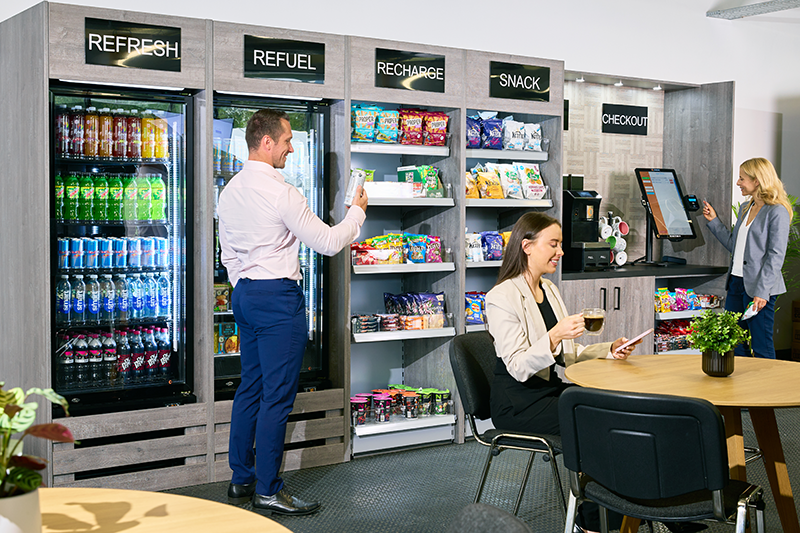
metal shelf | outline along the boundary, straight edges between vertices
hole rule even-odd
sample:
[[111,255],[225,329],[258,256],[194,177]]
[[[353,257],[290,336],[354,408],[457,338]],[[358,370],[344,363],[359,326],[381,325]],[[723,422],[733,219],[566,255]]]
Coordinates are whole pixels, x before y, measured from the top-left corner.
[[411,263],[384,265],[356,265],[352,266],[354,274],[394,274],[426,272],[444,272],[455,271],[455,264],[451,262],[449,263]]
[[232,315],[234,314],[232,310],[228,311],[214,311],[214,316],[227,316]]
[[446,327],[444,328],[413,330],[405,330],[390,332],[380,332],[353,334],[353,342],[358,343],[402,340],[409,340],[426,338],[449,337],[453,337],[456,333],[454,327]]
[[[685,319],[694,317],[699,316],[703,313],[709,309],[699,309],[695,310],[691,310],[671,312],[659,312],[655,313],[656,320],[664,320]],[[714,308],[710,310],[717,312],[723,308]]]
[[495,160],[499,159],[504,160],[525,161],[546,162],[548,159],[548,152],[530,151],[508,150],[476,149],[466,149],[466,157],[469,159],[484,159]]
[[450,153],[449,147],[445,146],[404,145],[400,144],[363,143],[351,143],[351,153],[385,154],[392,155],[414,155],[444,157],[449,157]]
[[379,198],[369,197],[369,207],[378,206],[393,206],[424,207],[453,207],[455,204],[454,199],[450,198]]
[[477,261],[479,262],[467,261],[465,262],[466,268],[499,268],[502,264],[502,260],[493,260],[491,261]]
[[504,207],[508,208],[515,207],[542,207],[549,208],[553,206],[553,201],[550,199],[528,200],[500,199],[489,199],[472,198],[466,199],[465,204],[468,207]]
[[486,331],[487,329],[486,324],[467,324],[465,328],[465,330],[468,334],[469,332]]
[[451,414],[445,415],[433,415],[411,419],[402,418],[401,415],[391,415],[396,417],[388,422],[380,423],[371,421],[361,426],[355,426],[354,429],[357,436],[362,437],[404,431],[409,431],[426,428],[451,425],[455,425],[455,417]]
[[680,350],[674,350],[662,352],[658,352],[657,355],[699,355],[703,353],[699,350],[691,349],[682,349]]

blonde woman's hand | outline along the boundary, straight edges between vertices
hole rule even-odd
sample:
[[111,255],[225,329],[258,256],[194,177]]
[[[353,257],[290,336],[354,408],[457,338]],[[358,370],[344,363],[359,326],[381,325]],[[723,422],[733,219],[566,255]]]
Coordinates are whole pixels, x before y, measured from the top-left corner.
[[716,212],[712,206],[707,202],[703,200],[704,207],[703,208],[703,215],[709,222],[716,218],[717,216]]

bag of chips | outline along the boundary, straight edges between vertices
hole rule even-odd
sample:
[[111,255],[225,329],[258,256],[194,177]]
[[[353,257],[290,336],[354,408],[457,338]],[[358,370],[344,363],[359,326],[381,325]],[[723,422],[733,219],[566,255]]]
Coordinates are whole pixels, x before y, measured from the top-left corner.
[[468,116],[466,119],[467,143],[467,149],[476,149],[481,147],[481,120],[479,116]]
[[375,127],[377,115],[382,109],[376,106],[362,106],[357,104],[352,106],[352,125],[351,142],[373,142],[375,137]]
[[505,150],[523,150],[525,145],[525,132],[524,123],[513,120],[513,116],[507,116],[502,121],[502,130],[503,134],[502,143],[502,148]]
[[467,324],[485,324],[485,293],[475,291],[465,292],[465,316]]
[[425,263],[442,263],[441,248],[441,240],[439,236],[426,236],[426,248]]
[[481,198],[504,199],[504,196],[499,177],[494,171],[480,171],[477,176],[477,180],[480,196]]
[[[512,199],[524,199],[523,190],[520,182],[520,178],[514,166],[510,164],[499,164],[497,165],[492,165],[491,167],[499,177],[504,196],[505,198]],[[490,166],[488,162],[486,166]]]
[[446,142],[447,127],[449,116],[442,112],[424,112],[423,133],[423,144],[430,146],[444,146]]
[[418,110],[410,109],[399,109],[400,129],[399,139],[401,144],[410,145],[423,145],[423,112]]
[[465,241],[466,261],[471,262],[483,262],[483,257],[482,248],[481,235],[477,233],[465,233]]
[[533,151],[542,151],[542,132],[540,124],[526,124],[524,126],[524,150]]
[[502,236],[496,231],[485,231],[480,234],[481,238],[483,257],[484,261],[497,261],[502,260],[503,244]]
[[466,190],[466,198],[480,198],[479,191],[477,181],[475,175],[470,172],[466,172],[465,176]]
[[502,122],[500,119],[492,118],[483,119],[481,125],[482,129],[481,144],[481,149],[492,149],[501,150],[503,147],[502,126]]
[[524,196],[528,199],[541,199],[545,194],[547,189],[543,182],[538,164],[533,163],[512,163],[519,177]]
[[376,119],[375,138],[375,142],[382,143],[398,143],[399,121],[399,112],[395,110],[382,110],[378,112]]

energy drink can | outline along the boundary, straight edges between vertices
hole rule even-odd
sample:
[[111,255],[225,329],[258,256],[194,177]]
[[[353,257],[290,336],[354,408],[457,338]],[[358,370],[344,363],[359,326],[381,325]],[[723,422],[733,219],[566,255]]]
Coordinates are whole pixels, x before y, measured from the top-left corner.
[[166,268],[169,266],[168,253],[168,242],[167,238],[155,237],[155,244],[156,248],[155,253],[155,268]]
[[59,238],[57,243],[58,255],[58,268],[61,270],[66,270],[70,268],[70,239],[66,238]]
[[366,173],[361,169],[352,169],[344,202],[345,206],[350,207],[353,203],[357,188],[359,186],[363,187],[366,177]]
[[155,237],[145,237],[140,239],[141,245],[141,267],[151,269],[155,267]]
[[141,238],[135,237],[127,239],[128,268],[136,269],[141,268],[141,255],[142,251],[141,246]]
[[113,254],[112,241],[108,238],[101,238],[96,238],[98,244],[99,258],[99,268],[104,269],[111,269],[113,265]]
[[113,267],[119,269],[127,269],[127,239],[121,238],[112,238],[113,263]]
[[69,245],[69,268],[73,270],[78,269],[84,269],[84,260],[83,239],[79,238],[71,238]]
[[92,238],[85,237],[83,238],[84,256],[84,267],[88,269],[98,269],[98,241]]

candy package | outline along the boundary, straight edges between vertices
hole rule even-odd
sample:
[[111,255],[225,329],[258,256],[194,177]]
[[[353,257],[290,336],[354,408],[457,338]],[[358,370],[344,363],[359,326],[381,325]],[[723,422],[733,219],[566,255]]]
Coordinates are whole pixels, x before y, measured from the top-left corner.
[[404,247],[406,251],[407,262],[412,263],[426,263],[427,240],[427,236],[404,233]]
[[430,146],[444,146],[446,142],[447,128],[449,117],[447,114],[440,112],[427,112],[424,114],[423,129],[423,144]]
[[686,289],[680,288],[676,288],[675,293],[675,300],[672,306],[671,311],[684,311],[689,309],[689,305],[687,293]]
[[410,145],[423,145],[423,111],[412,109],[402,109],[399,111],[400,127],[399,139],[401,144]]
[[377,113],[375,131],[375,142],[382,143],[397,143],[398,139],[399,125],[399,112],[395,110],[382,110]]
[[465,178],[466,190],[466,198],[480,198],[479,191],[477,181],[475,176],[470,172],[466,172]]
[[513,120],[513,116],[507,116],[502,121],[502,148],[505,150],[523,150],[525,145],[525,132],[524,123]]
[[370,106],[352,105],[352,126],[351,141],[356,142],[373,142],[375,137],[375,125],[377,116],[381,108],[374,106]]
[[524,150],[533,151],[542,151],[542,132],[540,124],[526,124],[524,126]]
[[485,172],[478,172],[477,180],[480,196],[481,198],[502,199],[505,197],[504,196],[500,180],[496,173],[492,171],[487,171]]
[[503,246],[503,240],[500,234],[496,231],[485,231],[480,233],[483,257],[484,261],[497,261],[502,260]]
[[426,236],[426,244],[425,263],[442,263],[441,248],[441,241],[440,237],[436,236]]
[[467,145],[467,149],[476,149],[481,147],[481,120],[479,116],[466,117]]

